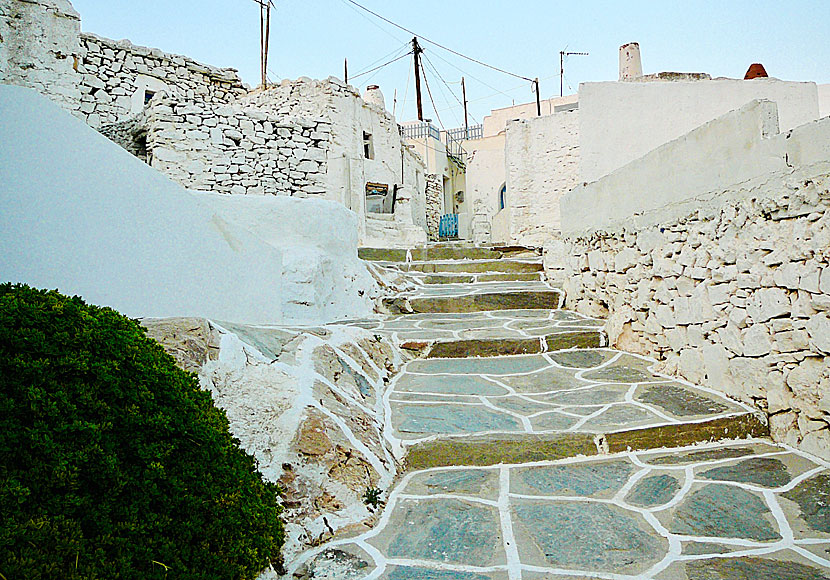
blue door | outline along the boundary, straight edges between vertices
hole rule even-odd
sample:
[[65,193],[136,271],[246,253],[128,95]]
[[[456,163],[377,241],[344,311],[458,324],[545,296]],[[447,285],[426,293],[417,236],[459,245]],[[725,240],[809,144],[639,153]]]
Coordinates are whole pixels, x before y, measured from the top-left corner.
[[441,216],[439,226],[439,237],[444,238],[458,238],[458,214],[446,214]]

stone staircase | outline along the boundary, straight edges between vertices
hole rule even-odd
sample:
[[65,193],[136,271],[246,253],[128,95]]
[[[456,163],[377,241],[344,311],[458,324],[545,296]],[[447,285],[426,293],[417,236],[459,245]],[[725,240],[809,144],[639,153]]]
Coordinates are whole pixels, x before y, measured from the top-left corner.
[[[726,438],[766,435],[766,427],[753,411],[716,393],[649,372],[651,360],[604,348],[603,321],[559,309],[565,299],[561,290],[544,281],[540,253],[527,248],[469,247],[454,243],[407,250],[361,249],[361,257],[411,276],[417,287],[412,291],[385,299],[386,319],[360,325],[386,334],[404,347],[421,353],[423,358],[408,363],[386,396],[391,418],[391,436],[406,452],[406,465],[410,469],[457,465],[487,465],[533,461],[703,442]],[[494,281],[481,276],[500,276]]]
[[378,320],[353,322],[421,355],[406,364],[384,394],[385,437],[405,460],[406,473],[389,493],[375,528],[316,548],[292,569],[297,578],[408,580],[552,580],[570,578],[669,580],[830,579],[830,463],[766,441],[767,424],[751,409],[710,390],[651,372],[653,360],[603,347],[602,321],[559,309],[563,293],[543,282],[539,255],[525,250],[438,245],[414,250],[362,250],[361,256],[413,276],[418,288],[384,302],[389,314]]

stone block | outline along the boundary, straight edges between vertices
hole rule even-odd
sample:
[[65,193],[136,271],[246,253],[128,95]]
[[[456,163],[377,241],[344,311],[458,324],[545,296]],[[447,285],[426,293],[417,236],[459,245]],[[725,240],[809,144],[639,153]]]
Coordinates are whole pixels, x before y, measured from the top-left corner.
[[606,264],[603,253],[598,250],[591,250],[587,256],[589,269],[595,271],[606,271]]
[[826,313],[820,313],[811,317],[808,321],[806,327],[810,340],[810,344],[818,350],[826,354],[830,354],[830,316]]
[[764,322],[776,317],[785,315],[789,313],[791,306],[786,291],[780,288],[771,288],[767,289],[760,289],[754,292],[747,306],[747,313],[752,318],[755,323]]
[[768,329],[762,324],[754,324],[747,329],[743,335],[743,355],[751,357],[755,357],[767,355],[771,352],[771,343]]

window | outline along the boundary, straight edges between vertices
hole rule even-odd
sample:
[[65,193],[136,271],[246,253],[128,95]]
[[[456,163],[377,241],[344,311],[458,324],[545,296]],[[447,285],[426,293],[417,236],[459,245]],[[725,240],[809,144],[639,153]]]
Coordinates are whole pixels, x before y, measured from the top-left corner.
[[374,155],[373,140],[371,133],[363,132],[363,139],[364,157],[367,159],[374,159]]
[[152,90],[145,89],[144,92],[144,103],[145,107],[148,104],[155,94],[155,91],[150,91]]
[[499,210],[501,210],[505,209],[506,205],[506,185],[502,185],[502,186],[499,192]]

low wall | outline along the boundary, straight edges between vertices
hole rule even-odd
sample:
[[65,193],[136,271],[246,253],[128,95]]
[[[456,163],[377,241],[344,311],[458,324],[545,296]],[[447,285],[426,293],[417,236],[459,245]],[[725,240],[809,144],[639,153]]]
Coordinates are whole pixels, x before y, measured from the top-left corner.
[[680,138],[665,144],[598,181],[580,185],[562,198],[561,209],[566,218],[562,224],[563,235],[568,237],[581,236],[599,231],[614,232],[627,227],[639,228],[668,222],[682,217],[704,205],[718,207],[723,201],[721,193],[735,184],[761,178],[769,173],[800,165],[808,165],[830,157],[830,142],[822,136],[830,122],[826,120],[809,123],[784,134],[779,134],[776,104],[768,101],[755,101],[695,129]]
[[560,198],[577,184],[580,160],[579,141],[579,111],[572,111],[510,122],[507,126],[505,142],[507,205],[511,208],[510,231],[510,243],[541,247],[550,237],[558,238],[560,234]]
[[785,131],[818,118],[818,95],[815,83],[786,82],[775,79],[756,79],[748,81],[731,79],[688,81],[582,83],[579,90],[581,167],[579,181],[586,182],[597,180],[663,144],[679,137],[699,126],[756,99],[768,99],[778,104],[780,128]]
[[[830,118],[803,126],[785,134],[752,140],[744,156],[735,155],[731,166],[751,167],[756,161],[769,167],[767,173],[701,193],[701,198],[650,213],[661,219],[616,221],[615,212],[623,215],[631,198],[661,198],[651,191],[663,191],[676,173],[696,164],[702,180],[709,185],[725,181],[722,165],[682,156],[687,150],[678,139],[675,155],[662,157],[661,170],[654,169],[651,182],[638,181],[636,164],[649,165],[654,161],[644,158],[592,186],[606,191],[614,182],[620,203],[613,212],[606,211],[598,197],[574,194],[569,208],[584,203],[583,212],[598,211],[610,222],[581,230],[572,228],[560,251],[565,265],[546,262],[550,276],[564,277],[568,307],[587,314],[609,316],[606,327],[612,346],[656,357],[663,372],[678,373],[689,380],[721,391],[768,413],[773,438],[827,458],[830,453],[830,249]],[[723,119],[725,128],[753,110],[757,118],[769,107],[760,103]],[[747,144],[738,130],[731,145]],[[630,173],[633,181],[626,187],[622,174]]]

